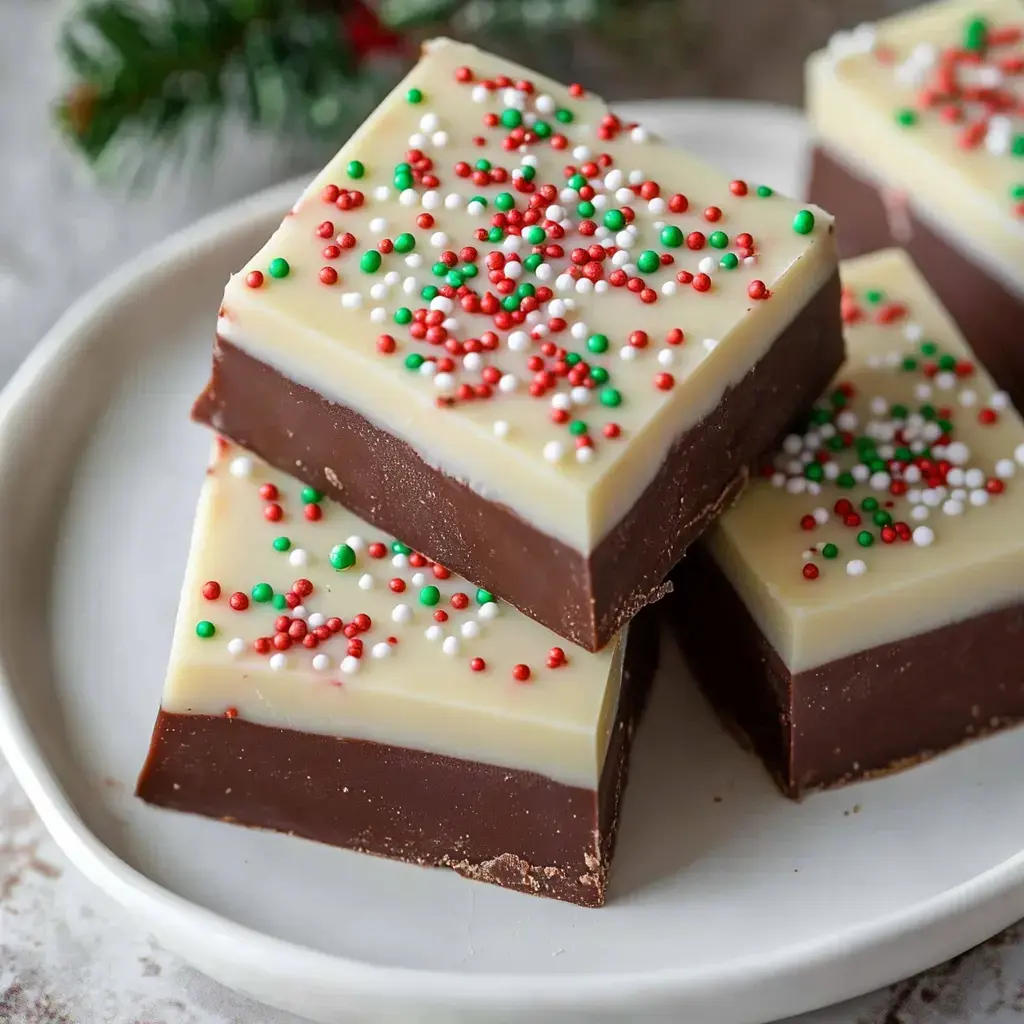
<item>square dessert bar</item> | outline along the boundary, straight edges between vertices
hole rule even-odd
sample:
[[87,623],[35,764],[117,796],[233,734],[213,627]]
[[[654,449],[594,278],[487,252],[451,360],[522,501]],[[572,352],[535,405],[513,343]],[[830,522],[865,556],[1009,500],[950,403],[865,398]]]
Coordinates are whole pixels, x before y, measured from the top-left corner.
[[1017,406],[1024,409],[1024,353],[1020,325],[1024,318],[1024,0],[949,0],[835,37],[827,50],[809,61],[807,82],[808,108],[817,143],[813,160],[811,198],[828,206],[838,219],[840,253],[848,257],[895,244],[906,247],[999,385],[1008,390]]
[[770,467],[681,564],[669,614],[699,682],[723,715],[746,735],[789,796],[910,765],[962,742],[1020,721],[1024,713],[1024,425],[1003,391],[998,391],[904,253],[892,250],[842,264],[849,361],[800,434],[788,435]]
[[603,904],[632,737],[655,665],[658,641],[644,614],[625,630],[598,654],[561,642],[550,631],[315,492],[226,444],[220,444],[202,492],[161,706],[137,792],[147,802],[410,862],[448,867],[467,877],[588,906]]
[[441,40],[428,44],[419,64],[306,190],[269,242],[226,286],[210,384],[195,406],[194,417],[488,589],[572,642],[600,649],[637,610],[660,593],[665,577],[687,546],[737,494],[748,467],[813,400],[842,362],[837,265],[830,217],[773,194],[769,187],[729,180],[616,116],[579,86],[564,87],[467,46]]

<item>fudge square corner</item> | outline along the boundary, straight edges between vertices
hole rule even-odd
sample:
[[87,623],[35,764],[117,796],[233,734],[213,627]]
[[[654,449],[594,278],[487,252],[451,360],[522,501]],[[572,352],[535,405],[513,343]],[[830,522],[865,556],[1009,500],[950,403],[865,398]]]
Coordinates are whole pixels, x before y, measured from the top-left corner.
[[613,114],[599,98],[574,85],[565,87],[466,45],[435,39],[411,72],[309,186],[266,245],[229,281],[220,313],[212,377],[194,410],[195,418],[498,595],[562,636],[593,651],[605,644],[631,615],[660,594],[669,568],[742,488],[749,465],[817,395],[843,360],[837,267],[831,217],[817,208],[805,208],[758,182],[732,180]]
[[912,765],[968,739],[981,737],[1024,719],[1024,422],[975,355],[903,250],[888,250],[842,263],[849,360],[798,431],[791,434],[735,507],[724,515],[677,570],[671,621],[699,682],[725,719],[738,725],[790,797]]

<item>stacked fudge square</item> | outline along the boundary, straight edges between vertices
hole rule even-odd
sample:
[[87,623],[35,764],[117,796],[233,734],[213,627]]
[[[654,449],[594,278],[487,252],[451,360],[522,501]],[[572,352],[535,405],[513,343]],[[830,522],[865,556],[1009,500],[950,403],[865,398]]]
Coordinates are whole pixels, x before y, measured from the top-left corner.
[[758,459],[818,398],[844,358],[833,220],[820,209],[794,203],[757,181],[731,181],[617,116],[581,86],[564,87],[464,45],[440,40],[308,188],[265,246],[227,285],[218,323],[212,376],[193,413],[218,436],[201,500],[162,704],[138,793],[147,801],[398,859],[448,867],[473,878],[591,906],[603,904],[631,741],[658,652],[647,608],[667,591],[666,577],[691,543],[736,499]]

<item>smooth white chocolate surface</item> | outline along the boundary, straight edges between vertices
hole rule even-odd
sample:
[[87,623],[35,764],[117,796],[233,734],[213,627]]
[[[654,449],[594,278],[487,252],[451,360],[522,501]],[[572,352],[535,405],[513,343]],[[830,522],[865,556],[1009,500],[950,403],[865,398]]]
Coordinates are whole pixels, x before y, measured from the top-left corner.
[[[222,715],[228,712],[260,724],[375,741],[536,772],[564,783],[596,788],[618,702],[624,633],[596,655],[577,648],[502,602],[478,603],[477,589],[457,576],[437,578],[429,561],[418,568],[391,548],[392,540],[329,499],[318,503],[323,516],[314,522],[305,518],[301,484],[234,448],[219,443],[201,495],[162,703],[167,712]],[[273,637],[278,615],[302,616],[309,630],[337,615],[347,625],[361,613],[371,617],[370,629],[360,634],[362,657],[350,656],[345,633],[336,633],[312,650],[296,640],[286,651],[255,652],[254,641]],[[298,609],[282,609],[254,600],[253,587],[264,582],[284,596],[302,578],[315,588]],[[331,549],[346,542],[355,554],[355,564],[342,571],[331,566]],[[425,587],[437,587],[439,603],[426,606],[419,597]],[[270,482],[281,491],[276,501],[261,497],[260,488]],[[268,521],[263,510],[274,503],[284,512],[281,521]],[[565,653],[564,664],[549,668],[549,654],[556,646]],[[236,591],[247,597],[247,608],[235,611],[229,602]],[[210,580],[219,584],[220,595],[209,601],[202,589]],[[512,673],[517,664],[530,667],[529,679],[517,682]],[[197,634],[198,623],[212,623],[216,633],[206,638]],[[387,544],[386,557],[371,557],[370,544]],[[273,541],[284,536],[291,542],[287,551],[276,550]],[[469,598],[462,610],[451,602],[456,593]],[[470,667],[476,657],[485,661],[482,671]]]
[[[290,378],[342,403],[408,443],[428,462],[582,552],[588,552],[622,518],[657,473],[673,441],[716,407],[726,389],[746,373],[836,269],[831,219],[816,209],[810,234],[793,230],[800,205],[776,195],[734,194],[728,179],[638,128],[624,127],[612,141],[597,137],[606,104],[462,44],[439,40],[427,45],[423,59],[311,184],[276,234],[227,285],[218,332]],[[554,291],[521,325],[496,330],[493,316],[444,309],[449,337],[461,342],[495,330],[498,349],[454,357],[453,372],[436,373],[436,360],[413,372],[403,364],[408,354],[444,358],[443,347],[416,340],[394,318],[395,310],[445,306],[420,297],[423,286],[444,284],[431,270],[443,252],[477,248],[479,273],[466,283],[503,297],[488,279],[487,255],[495,251],[527,260],[535,247],[521,237],[480,242],[474,232],[491,226],[499,194],[511,194],[522,213],[530,197],[513,186],[523,173],[559,189],[540,222],[566,234],[546,240],[565,249],[532,272],[520,262],[509,278]],[[573,387],[563,375],[539,397],[531,396],[531,356],[553,369],[559,357],[543,355],[544,343],[552,341],[609,373],[607,384]],[[484,116],[510,114],[530,127],[540,119],[567,140],[562,150],[543,140],[510,152],[501,147],[509,127],[484,127]],[[605,153],[612,162],[591,176],[596,234],[580,234],[579,195],[567,186],[565,168],[597,161]],[[412,146],[433,160],[437,186],[397,189],[395,168]],[[600,243],[619,250],[605,257],[603,281],[568,276],[572,250]],[[385,254],[376,273],[359,269],[363,253],[406,232],[415,237],[414,252]],[[483,160],[508,171],[509,181],[482,185],[454,173],[455,163]],[[490,397],[437,407],[463,383],[479,385],[488,366],[501,371]],[[723,248],[662,244],[662,226],[729,238]],[[343,212],[321,197],[329,185],[363,192],[363,205]],[[657,301],[608,283],[614,268],[649,285]],[[627,231],[604,227],[603,218],[626,206],[636,215]],[[324,259],[323,248],[348,231],[357,242],[335,259]],[[642,253],[669,254],[674,262],[646,273],[636,267]],[[480,85],[501,75],[532,82],[533,92]],[[679,271],[699,275],[703,266],[712,283],[705,293],[677,280]],[[394,336],[398,350],[382,356],[375,345],[382,332]],[[274,258],[287,259],[291,272],[281,280],[268,273]],[[754,301],[747,293],[755,279],[770,289],[770,297]],[[666,205],[676,193],[686,195],[688,210],[676,214]],[[649,200],[635,193],[644,182],[656,182],[661,192]],[[338,272],[338,283],[324,285],[318,276],[325,265]],[[622,397],[619,405],[604,405],[599,396],[608,387]],[[607,351],[594,353],[588,340],[593,334],[607,338]],[[568,420],[585,423],[587,443],[571,432]],[[247,287],[247,274],[259,270],[264,276],[262,287]],[[459,66],[471,68],[474,83],[456,81]],[[665,341],[675,327],[685,333],[683,345]],[[648,334],[643,348],[629,342],[636,329]],[[349,163],[362,161],[363,176],[351,178]],[[435,220],[428,229],[416,226],[424,212]],[[322,239],[316,229],[327,219],[333,229]],[[421,90],[422,102],[408,102],[409,89]],[[608,423],[621,428],[618,438],[604,435]],[[752,248],[739,247],[736,238],[752,235]],[[713,222],[704,215],[709,207],[722,211]],[[486,210],[471,203],[478,195],[488,200]]]
[[[832,425],[789,437],[774,462],[774,477],[753,482],[738,504],[707,535],[709,550],[748,608],[764,635],[792,671],[799,672],[863,650],[952,624],[1024,600],[1024,423],[974,359],[952,322],[903,252],[890,249],[842,264],[848,361],[835,382],[851,384],[856,393]],[[945,485],[931,486],[920,466],[891,473],[862,464],[853,447],[831,456],[832,469],[818,485],[808,479],[805,460],[824,448],[835,431],[873,437],[883,462],[897,456],[902,441],[915,452],[936,433],[919,411],[928,403],[939,412],[949,409],[952,432],[932,450],[933,463],[945,458],[953,466]],[[894,521],[906,523],[913,539],[885,543],[871,513],[860,508],[864,498],[875,498]],[[975,372],[961,376],[944,370],[928,377],[922,369],[945,353],[956,357],[964,372],[971,361]],[[834,504],[846,497],[863,521],[848,527]],[[857,485],[845,488],[832,479],[837,471],[854,473]],[[870,547],[860,546],[857,534],[866,530],[873,534]],[[934,356],[923,355],[920,347],[930,341],[939,345]],[[820,573],[814,580],[803,577],[804,565],[813,565]],[[823,557],[822,547],[831,543],[839,549],[834,558]],[[907,488],[902,497],[889,492],[899,479]],[[807,515],[817,518],[813,529],[802,529],[801,520]],[[902,369],[903,358],[917,359],[917,370]],[[906,312],[887,323],[876,322],[901,308]]]
[[[946,0],[834,37],[828,49],[812,56],[807,65],[807,105],[814,132],[860,175],[905,196],[915,211],[948,235],[974,260],[1012,289],[1024,294],[1024,195],[1013,192],[1024,183],[1024,37],[988,48],[976,63],[955,63],[950,73],[956,89],[985,88],[1003,90],[1009,109],[992,114],[981,104],[944,91],[941,78],[951,50],[962,47],[969,22],[982,18],[993,32],[1024,29],[1024,0]],[[915,123],[903,126],[897,119],[900,111],[913,111]],[[927,89],[936,95],[933,105],[921,106],[921,98]],[[964,133],[977,132],[970,144]]]

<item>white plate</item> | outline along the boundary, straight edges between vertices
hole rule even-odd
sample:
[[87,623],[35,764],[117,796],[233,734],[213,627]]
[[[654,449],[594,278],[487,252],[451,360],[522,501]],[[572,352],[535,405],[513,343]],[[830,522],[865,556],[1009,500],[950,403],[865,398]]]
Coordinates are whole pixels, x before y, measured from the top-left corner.
[[[202,476],[209,437],[187,421],[189,404],[206,377],[213,316],[224,279],[268,234],[297,192],[293,183],[211,218],[137,261],[71,311],[29,359],[3,397],[0,413],[0,743],[55,839],[83,872],[135,913],[159,939],[212,977],[269,1003],[327,1023],[369,1014],[412,1020],[506,1020],[532,1014],[629,1019],[670,1012],[689,1023],[737,1024],[793,1013],[866,991],[945,959],[1024,915],[1024,732],[1009,733],[902,775],[790,805],[775,792],[758,764],[723,735],[670,652],[638,743],[608,907],[588,911],[467,882],[450,873],[420,869],[146,807],[130,796],[157,707],[195,496]],[[654,108],[647,121],[738,174],[792,189],[803,157],[802,131],[795,116],[769,108],[700,105]]]

